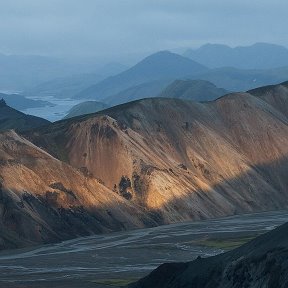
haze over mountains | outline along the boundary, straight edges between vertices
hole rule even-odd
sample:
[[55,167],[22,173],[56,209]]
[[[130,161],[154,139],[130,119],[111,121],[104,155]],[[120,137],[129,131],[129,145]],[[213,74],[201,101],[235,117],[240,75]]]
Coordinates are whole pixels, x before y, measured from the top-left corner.
[[[69,60],[58,59],[40,56],[1,56],[2,65],[0,71],[3,75],[0,81],[0,90],[21,90],[26,97],[32,97],[49,101],[49,97],[89,99],[104,102],[110,106],[119,104],[139,99],[157,96],[175,80],[204,80],[228,91],[244,91],[265,85],[286,81],[288,73],[286,54],[287,49],[276,45],[259,43],[251,46],[231,48],[217,44],[213,45],[207,44],[196,50],[185,53],[185,57],[166,51],[155,53],[147,57],[129,69],[122,64],[114,63],[102,66],[85,58],[81,64],[79,59]],[[192,57],[195,61],[189,60],[187,57]],[[245,67],[240,63],[248,63]],[[31,107],[35,107],[35,103],[31,103]],[[12,106],[11,101],[6,101]]]
[[29,96],[52,96],[58,98],[72,98],[78,93],[94,84],[99,82],[105,79],[106,77],[117,74],[127,69],[126,65],[122,65],[117,63],[111,63],[97,69],[99,71],[92,73],[85,73],[79,74],[79,71],[75,74],[64,77],[57,78],[53,77],[53,79],[49,81],[45,82],[29,88],[24,91],[23,94]]
[[187,50],[183,55],[210,68],[233,67],[243,69],[269,69],[288,66],[288,49],[282,46],[268,43],[257,43],[250,46],[241,46],[233,48],[226,45],[216,44],[206,44],[195,50],[191,49]]
[[288,208],[286,193],[287,184],[288,126],[287,112],[288,94],[287,82],[279,85],[260,88],[246,93],[229,94],[215,101],[203,103],[174,99],[160,98],[144,99],[114,107],[98,113],[57,122],[20,135],[13,132],[1,133],[0,164],[1,196],[5,201],[5,213],[1,215],[2,247],[20,247],[37,243],[47,243],[95,233],[143,227],[257,211]]
[[208,69],[202,65],[180,55],[166,51],[162,51],[149,56],[131,68],[115,76],[113,76],[83,91],[75,96],[78,98],[101,100],[118,93],[121,91],[133,86],[152,81],[166,79],[174,79],[178,77],[184,77],[201,73]]
[[175,98],[198,101],[202,101],[213,100],[228,93],[225,89],[218,88],[213,84],[207,81],[201,80],[176,80],[171,83],[171,80],[159,80],[138,85],[127,89],[103,100],[106,104],[95,101],[86,101],[74,106],[69,112],[65,118],[70,118],[73,116],[83,115],[100,111],[102,109],[136,100],[154,97]]
[[[219,64],[219,68],[209,69],[200,64],[205,62],[206,56],[198,57],[196,62],[190,62],[187,58],[167,51],[163,51],[151,55],[146,58],[131,68],[117,75],[108,78],[86,89],[75,95],[76,98],[91,99],[104,102],[110,105],[115,105],[138,99],[157,96],[159,93],[175,80],[206,80],[221,88],[231,91],[244,91],[265,85],[278,83],[286,80],[288,73],[288,67],[281,67],[271,65],[265,69],[260,65],[254,65],[252,60],[248,59],[248,63],[252,63],[249,70],[245,67],[240,69],[236,62],[241,63],[247,63],[243,59],[244,56],[236,53],[235,58],[235,66],[227,67],[224,59],[223,65]],[[250,52],[251,48],[260,57],[259,62],[265,62],[268,55],[272,60],[275,51],[271,49],[269,44],[254,44],[253,48],[248,47],[244,49],[252,57]],[[222,55],[213,55],[216,53],[212,47],[207,53],[213,58],[222,59]],[[285,63],[286,55],[278,53],[279,59],[283,60],[281,66]],[[199,51],[203,51],[200,47]],[[262,50],[267,51],[262,53]]]

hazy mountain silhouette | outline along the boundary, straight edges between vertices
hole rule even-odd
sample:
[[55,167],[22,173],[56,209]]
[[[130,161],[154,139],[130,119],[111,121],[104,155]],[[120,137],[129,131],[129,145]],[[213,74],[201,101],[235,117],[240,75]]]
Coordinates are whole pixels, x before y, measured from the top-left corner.
[[111,107],[104,103],[95,101],[85,101],[87,102],[83,102],[74,106],[69,110],[67,115],[63,118],[66,119],[82,115],[91,114],[89,113],[94,113],[108,108]]
[[244,91],[263,86],[275,84],[282,82],[287,80],[288,70],[288,66],[286,67],[264,70],[246,70],[228,67],[222,68],[212,69],[206,72],[190,78],[193,79],[200,79],[208,81],[218,86],[230,91]]
[[166,51],[162,51],[149,56],[131,68],[115,76],[110,77],[99,83],[79,93],[75,98],[86,98],[98,100],[102,100],[117,93],[133,86],[157,80],[170,79],[175,79],[181,77],[198,74],[207,70],[207,68],[185,57]]
[[52,96],[58,98],[73,98],[76,94],[92,85],[101,81],[105,79],[106,77],[117,74],[127,69],[127,67],[121,64],[115,63],[111,63],[104,66],[97,70],[97,72],[93,73],[77,74],[69,76],[57,78],[40,84],[33,87],[25,90],[22,94],[29,96]]
[[232,67],[244,69],[268,69],[285,66],[288,66],[288,49],[283,46],[265,43],[256,43],[256,44],[249,46],[238,47],[232,48],[228,46],[219,44],[207,44],[195,50],[191,49],[187,50],[184,54],[184,56],[189,58],[211,68],[228,67]]
[[128,88],[116,94],[106,98],[101,101],[103,101],[111,106],[117,105],[140,99],[154,97],[158,96],[160,92],[162,92],[172,81],[173,83],[173,79],[165,79],[163,80],[159,80],[148,82],[134,86]]
[[209,101],[214,100],[223,95],[228,94],[228,91],[224,89],[216,87],[215,85],[210,82],[202,80],[177,80],[172,83],[165,89],[159,95],[159,97],[174,98],[184,99],[196,101]]

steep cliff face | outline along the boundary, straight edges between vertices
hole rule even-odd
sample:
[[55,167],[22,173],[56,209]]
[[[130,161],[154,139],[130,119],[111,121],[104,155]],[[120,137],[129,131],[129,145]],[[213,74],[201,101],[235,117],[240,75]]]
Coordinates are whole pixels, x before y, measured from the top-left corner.
[[143,227],[157,224],[145,214],[141,210],[101,184],[95,178],[84,176],[82,172],[60,161],[34,145],[12,131],[0,135],[0,241],[0,248],[12,248],[41,243],[47,243],[104,232]]
[[288,206],[287,190],[288,184],[287,174],[288,164],[288,119],[278,97],[287,101],[288,93],[284,91],[281,95],[273,94],[273,99],[265,94],[269,87],[264,87],[259,95],[247,93],[230,94],[210,103],[197,103],[176,99],[146,99],[125,104],[106,110],[102,113],[56,123],[41,131],[35,131],[26,136],[33,142],[58,158],[96,178],[108,188],[133,205],[139,205],[159,216],[164,223],[221,216],[237,213],[284,208]]
[[227,253],[207,258],[199,258],[192,262],[163,264],[146,277],[135,283],[128,286],[130,288],[182,288],[186,287],[205,288],[236,288],[241,287],[258,288],[262,287],[273,288],[275,287],[284,288],[288,286],[288,249],[287,245],[288,241],[287,237],[288,233],[288,224],[286,224],[268,233],[261,236],[237,249]]

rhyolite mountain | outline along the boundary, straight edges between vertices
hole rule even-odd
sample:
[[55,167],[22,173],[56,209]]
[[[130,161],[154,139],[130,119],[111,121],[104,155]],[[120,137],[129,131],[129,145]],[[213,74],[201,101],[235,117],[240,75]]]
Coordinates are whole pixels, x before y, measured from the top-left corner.
[[107,109],[101,112],[60,121],[23,133],[8,132],[0,134],[0,168],[2,211],[0,218],[2,227],[2,247],[16,247],[38,243],[45,243],[103,232],[144,227],[251,212],[287,208],[288,130],[288,119],[283,107],[287,107],[288,95],[287,83],[275,86],[263,87],[250,93],[235,93],[226,95],[212,102],[200,103],[179,99],[156,98],[139,100]]
[[49,124],[50,123],[49,121],[35,116],[27,115],[19,111],[12,108],[7,105],[4,99],[3,99],[1,100],[0,101],[0,131],[8,130],[10,129],[14,129],[18,131],[23,131]]
[[170,79],[174,80],[178,78],[194,75],[207,71],[206,67],[185,57],[179,55],[168,51],[162,51],[151,55],[141,61],[129,69],[117,75],[108,78],[84,90],[74,97],[79,98],[101,100],[118,93],[124,90],[137,85],[157,80]]
[[241,287],[258,288],[262,287],[273,288],[288,288],[288,222],[272,231],[260,236],[248,243],[232,251],[212,257],[206,258],[198,257],[195,261],[184,263],[175,263],[163,264],[147,276],[136,283],[127,286],[130,288],[184,288],[188,287],[199,288],[232,288]]
[[106,109],[110,107],[106,104],[101,102],[95,101],[85,101],[74,106],[70,109],[64,119],[66,119],[82,115],[84,115],[97,112]]
[[241,46],[233,48],[226,45],[216,44],[206,44],[197,49],[188,49],[183,55],[210,68],[229,67],[233,67],[243,69],[270,69],[284,66],[288,66],[288,48],[278,45],[266,43],[257,43],[250,46]]
[[224,89],[220,88],[208,81],[200,80],[176,80],[166,87],[159,95],[159,97],[170,98],[176,98],[197,101],[208,101],[213,100],[228,93],[228,91]]

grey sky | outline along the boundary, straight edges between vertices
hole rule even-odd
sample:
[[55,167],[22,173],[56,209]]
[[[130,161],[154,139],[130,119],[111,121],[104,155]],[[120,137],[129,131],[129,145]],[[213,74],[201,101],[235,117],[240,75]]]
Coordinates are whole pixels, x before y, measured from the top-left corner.
[[0,0],[0,51],[5,53],[63,55],[87,55],[112,56],[116,55],[148,53],[158,50],[182,47],[196,47],[206,43],[221,43],[233,46],[251,44],[257,42],[269,42],[288,46],[288,40],[286,28],[288,24],[288,0],[170,0],[8,0]]

